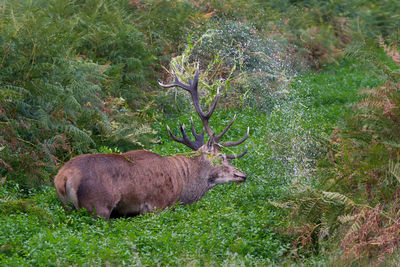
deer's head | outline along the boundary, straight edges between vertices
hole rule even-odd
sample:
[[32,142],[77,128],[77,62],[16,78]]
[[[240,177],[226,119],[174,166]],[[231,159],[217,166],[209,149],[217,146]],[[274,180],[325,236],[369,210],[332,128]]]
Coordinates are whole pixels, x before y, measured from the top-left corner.
[[[240,171],[232,165],[230,161],[236,158],[240,158],[246,154],[247,148],[240,155],[228,155],[222,152],[222,148],[235,146],[241,144],[248,138],[249,132],[249,128],[247,128],[247,134],[241,139],[234,142],[225,142],[221,143],[220,140],[232,125],[235,120],[235,116],[220,134],[215,134],[212,130],[209,124],[209,120],[215,110],[219,97],[219,89],[209,111],[205,114],[200,105],[198,91],[198,83],[199,73],[198,69],[192,82],[191,78],[188,80],[189,84],[185,84],[179,81],[178,77],[175,74],[175,82],[168,84],[158,83],[163,87],[167,88],[177,86],[189,92],[196,111],[202,122],[203,128],[201,134],[197,133],[194,127],[193,120],[191,118],[191,130],[195,140],[193,141],[186,135],[184,123],[180,128],[182,134],[182,138],[179,138],[173,135],[169,127],[167,126],[168,133],[173,140],[183,144],[195,151],[199,151],[203,160],[206,162],[207,173],[206,177],[209,185],[211,187],[217,184],[231,182],[244,182],[246,179],[246,174]],[[205,144],[204,139],[205,130],[209,136],[208,140]]]

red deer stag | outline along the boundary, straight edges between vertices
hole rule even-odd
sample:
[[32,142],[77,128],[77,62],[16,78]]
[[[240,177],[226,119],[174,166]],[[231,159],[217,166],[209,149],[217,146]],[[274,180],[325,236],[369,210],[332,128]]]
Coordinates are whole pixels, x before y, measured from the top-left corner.
[[[231,147],[241,144],[248,138],[249,127],[244,138],[234,142],[218,143],[222,137],[233,124],[235,117],[220,134],[216,135],[209,126],[209,120],[218,102],[219,94],[218,92],[209,112],[204,113],[201,108],[197,89],[199,72],[197,71],[193,80],[187,85],[180,82],[176,75],[173,83],[165,85],[161,83],[159,85],[166,88],[176,86],[190,92],[195,109],[203,124],[203,129],[200,135],[196,132],[191,119],[191,129],[196,141],[191,141],[185,131],[184,124],[180,128],[183,138],[178,138],[172,134],[170,129],[167,125],[168,133],[172,139],[187,146],[196,151],[187,156],[183,155],[164,157],[146,150],[132,151],[122,154],[89,154],[77,156],[65,164],[58,173],[54,181],[58,196],[65,208],[84,208],[96,218],[101,216],[108,220],[111,214],[118,216],[131,216],[150,212],[172,206],[176,203],[189,204],[199,200],[209,189],[218,184],[230,182],[245,182],[246,174],[235,168],[229,161],[234,158],[240,158],[247,152],[247,148],[240,155],[228,155],[221,153],[221,147]],[[204,144],[204,129],[210,137],[206,144]]]

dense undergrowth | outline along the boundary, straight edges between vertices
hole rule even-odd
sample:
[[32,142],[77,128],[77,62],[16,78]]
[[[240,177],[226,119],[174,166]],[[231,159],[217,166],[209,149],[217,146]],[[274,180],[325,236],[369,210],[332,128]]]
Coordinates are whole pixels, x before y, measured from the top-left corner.
[[[211,124],[217,132],[237,112],[237,119],[226,140],[241,137],[247,126],[251,126],[250,138],[247,142],[249,151],[245,158],[236,161],[235,165],[247,173],[249,178],[246,183],[219,186],[207,193],[206,197],[194,205],[167,210],[160,213],[124,219],[115,219],[108,222],[101,220],[94,220],[83,212],[66,213],[62,208],[52,187],[43,187],[40,192],[32,191],[29,200],[20,199],[19,187],[3,187],[1,197],[9,200],[1,206],[2,214],[1,221],[2,261],[6,264],[46,264],[56,262],[74,265],[106,263],[117,264],[223,264],[258,264],[263,265],[277,261],[289,251],[290,238],[281,235],[277,229],[287,224],[278,209],[269,204],[267,200],[276,200],[282,193],[286,184],[292,180],[296,172],[307,171],[309,160],[297,161],[301,157],[316,158],[312,153],[320,143],[303,141],[311,135],[315,136],[323,134],[327,136],[334,123],[344,112],[342,105],[335,115],[327,119],[322,112],[338,102],[350,103],[355,99],[357,91],[363,83],[372,85],[377,81],[373,78],[362,81],[362,70],[358,79],[351,75],[360,65],[350,60],[335,78],[339,81],[347,81],[350,86],[346,95],[336,97],[331,104],[321,106],[320,112],[309,113],[304,104],[315,98],[296,93],[305,88],[296,84],[285,101],[275,107],[268,116],[253,109],[247,109],[239,113],[234,110],[215,113]],[[157,124],[155,128],[160,132],[161,144],[152,147],[151,149],[165,155],[179,153],[185,150],[184,146],[172,142],[164,129],[167,122],[173,130],[190,118],[189,114]],[[317,88],[324,85],[327,78],[326,74],[311,75]],[[299,85],[311,78],[304,76],[298,78]],[[320,93],[315,89],[310,92],[323,97],[328,89]],[[316,128],[323,121],[325,126]],[[336,87],[331,90],[341,90]]]
[[378,58],[376,65],[365,64],[369,70],[364,72],[376,75],[376,81],[359,91],[359,101],[353,105],[353,111],[346,116],[326,141],[327,154],[318,161],[315,175],[305,178],[290,186],[288,192],[284,194],[282,199],[287,201],[273,204],[289,211],[289,216],[292,220],[291,226],[285,231],[297,232],[297,237],[292,245],[302,251],[318,253],[324,250],[331,251],[341,249],[341,255],[327,261],[332,264],[339,259],[345,264],[353,265],[366,264],[378,265],[393,264],[398,260],[397,254],[398,248],[399,219],[398,206],[399,187],[398,160],[399,154],[398,137],[399,87],[398,89],[399,69],[398,51],[380,42],[386,54],[378,53],[372,56]]
[[[266,265],[280,262],[306,264],[392,264],[397,258],[399,228],[398,201],[400,177],[398,128],[399,112],[399,56],[397,47],[400,21],[394,10],[399,9],[397,1],[229,1],[166,1],[88,0],[14,1],[2,0],[0,4],[0,261],[2,265],[168,265]],[[51,183],[57,169],[73,156],[84,153],[108,152],[144,148],[166,155],[184,152],[185,147],[171,141],[165,129],[167,123],[173,131],[194,116],[188,96],[176,89],[162,90],[155,82],[169,80],[173,71],[184,80],[192,77],[199,64],[202,105],[208,105],[220,87],[221,97],[218,109],[211,119],[211,125],[218,133],[236,113],[235,126],[227,133],[226,140],[241,137],[249,125],[248,155],[233,162],[250,177],[244,184],[226,184],[213,189],[199,202],[187,207],[178,206],[160,213],[108,221],[91,219],[84,211],[66,212],[62,209]]]

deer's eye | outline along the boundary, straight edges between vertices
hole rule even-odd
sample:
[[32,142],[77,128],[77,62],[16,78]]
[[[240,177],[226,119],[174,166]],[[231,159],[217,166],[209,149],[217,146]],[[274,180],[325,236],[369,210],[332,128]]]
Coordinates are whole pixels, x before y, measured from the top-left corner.
[[210,184],[214,183],[217,178],[218,178],[218,174],[216,173],[212,174],[209,178],[208,181]]

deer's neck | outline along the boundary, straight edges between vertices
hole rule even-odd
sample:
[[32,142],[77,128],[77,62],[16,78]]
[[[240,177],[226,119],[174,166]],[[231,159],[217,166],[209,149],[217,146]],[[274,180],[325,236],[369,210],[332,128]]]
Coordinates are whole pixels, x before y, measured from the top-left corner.
[[202,159],[202,156],[188,157],[182,156],[178,156],[173,158],[177,167],[178,175],[182,181],[182,190],[179,199],[184,205],[193,203],[201,198],[210,188],[208,182],[208,176],[210,172],[210,168],[209,164]]

